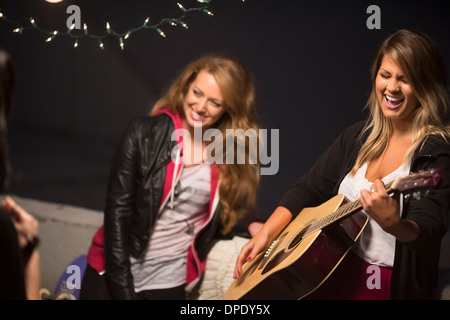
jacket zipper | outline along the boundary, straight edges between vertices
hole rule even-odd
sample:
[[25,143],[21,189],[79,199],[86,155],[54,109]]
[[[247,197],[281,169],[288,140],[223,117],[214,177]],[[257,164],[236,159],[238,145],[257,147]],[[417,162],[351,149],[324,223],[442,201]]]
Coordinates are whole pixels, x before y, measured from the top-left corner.
[[[153,220],[153,207],[154,209],[153,200],[153,184],[151,183],[153,175],[156,172],[168,164],[171,160],[171,159],[169,156],[169,158],[154,170],[150,173],[146,186],[146,187],[150,189],[150,214],[148,228],[148,236],[147,243],[144,249],[140,255],[141,258],[143,258],[145,254],[149,241],[151,233],[150,228],[151,230],[150,226],[152,226]],[[146,138],[145,140],[148,147],[148,139]],[[170,156],[170,151],[169,153],[168,151],[167,155]],[[148,151],[147,149],[146,157],[147,159],[147,155]]]

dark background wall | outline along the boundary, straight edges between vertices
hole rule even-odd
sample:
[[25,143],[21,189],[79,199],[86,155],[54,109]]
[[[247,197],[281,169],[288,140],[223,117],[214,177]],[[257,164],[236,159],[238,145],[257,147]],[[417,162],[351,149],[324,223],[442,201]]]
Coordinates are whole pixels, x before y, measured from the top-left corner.
[[[215,0],[208,6],[215,16],[192,12],[184,20],[190,28],[164,26],[165,39],[152,30],[136,32],[125,43],[125,51],[120,50],[117,38],[107,38],[104,50],[100,50],[96,41],[82,38],[77,49],[73,49],[73,40],[66,36],[45,44],[47,36],[35,31],[28,31],[20,35],[12,33],[13,25],[0,21],[0,45],[13,55],[18,75],[18,86],[10,127],[10,139],[15,173],[11,192],[22,196],[102,210],[110,159],[119,136],[130,118],[149,111],[152,104],[187,63],[210,51],[225,51],[240,57],[251,69],[256,83],[260,120],[264,129],[280,129],[279,170],[276,175],[262,177],[259,205],[261,218],[270,214],[288,186],[311,166],[313,162],[345,127],[363,118],[363,109],[370,90],[369,67],[375,51],[383,39],[400,28],[418,29],[428,34],[439,44],[449,69],[450,61],[450,2],[442,0],[416,1],[340,1],[246,0]],[[81,9],[81,18],[93,32],[103,33],[107,21],[119,32],[141,25],[148,16],[153,23],[165,17],[178,17],[181,12],[174,0],[145,1],[67,0],[57,4],[49,4],[43,0],[23,1],[0,1],[0,8],[5,15],[23,24],[29,24],[29,17],[33,17],[43,28],[62,30],[66,24],[66,7],[76,3]],[[381,30],[369,30],[366,26],[367,6],[377,4],[381,10]],[[198,6],[198,1],[180,1],[185,7]]]

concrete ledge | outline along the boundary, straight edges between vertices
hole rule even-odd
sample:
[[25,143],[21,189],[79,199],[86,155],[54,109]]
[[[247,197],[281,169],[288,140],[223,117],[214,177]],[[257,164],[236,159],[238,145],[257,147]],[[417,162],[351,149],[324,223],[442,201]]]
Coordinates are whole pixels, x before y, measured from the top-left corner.
[[[72,206],[61,204],[45,202],[37,200],[25,198],[13,195],[8,195],[38,220],[39,224],[40,242],[39,246],[41,263],[41,287],[46,288],[53,293],[59,279],[71,262],[80,255],[87,253],[94,234],[103,223],[103,212],[80,208]],[[0,201],[4,199],[6,195],[0,195]]]

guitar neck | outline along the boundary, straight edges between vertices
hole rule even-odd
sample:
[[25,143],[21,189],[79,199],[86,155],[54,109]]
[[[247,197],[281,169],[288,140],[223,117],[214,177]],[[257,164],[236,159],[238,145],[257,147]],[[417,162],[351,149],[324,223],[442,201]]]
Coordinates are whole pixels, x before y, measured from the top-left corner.
[[[356,212],[361,210],[363,208],[361,203],[359,199],[354,201],[347,203],[341,206],[334,212],[318,220],[311,225],[308,230],[305,234],[305,236],[314,232],[319,229],[321,229],[339,220]],[[394,191],[392,187],[392,181],[385,186],[385,188],[388,194]]]

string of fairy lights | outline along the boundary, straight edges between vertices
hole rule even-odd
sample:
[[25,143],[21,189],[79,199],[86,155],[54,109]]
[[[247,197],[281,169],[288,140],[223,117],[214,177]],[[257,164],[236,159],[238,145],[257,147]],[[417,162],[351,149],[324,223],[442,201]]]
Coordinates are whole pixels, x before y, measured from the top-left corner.
[[[167,18],[163,18],[159,21],[151,25],[149,16],[140,26],[126,30],[127,31],[121,33],[114,31],[109,22],[106,23],[106,27],[103,34],[92,34],[85,22],[81,31],[75,28],[75,23],[73,24],[65,30],[47,30],[37,23],[36,19],[32,17],[29,18],[30,24],[24,25],[6,16],[4,12],[0,9],[0,22],[6,22],[14,25],[13,30],[14,33],[21,34],[28,30],[33,30],[44,34],[47,43],[51,42],[56,38],[65,36],[74,39],[74,48],[79,47],[79,40],[82,38],[89,38],[97,41],[100,48],[104,50],[104,38],[111,36],[117,37],[120,48],[124,51],[125,42],[132,34],[145,29],[151,29],[156,31],[161,37],[165,38],[166,34],[164,33],[163,28],[166,25],[175,26],[181,26],[188,29],[188,25],[183,21],[186,16],[193,12],[202,12],[211,16],[215,15],[206,6],[214,0],[196,0],[203,5],[196,7],[185,8],[180,2],[176,3],[181,11],[180,17]],[[245,0],[240,1],[245,2]]]

